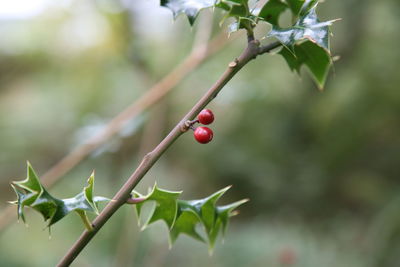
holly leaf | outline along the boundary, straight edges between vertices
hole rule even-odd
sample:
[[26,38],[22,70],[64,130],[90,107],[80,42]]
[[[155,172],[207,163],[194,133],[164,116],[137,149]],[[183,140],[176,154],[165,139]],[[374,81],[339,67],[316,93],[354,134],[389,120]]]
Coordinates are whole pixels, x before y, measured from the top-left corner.
[[178,217],[175,223],[170,231],[170,247],[174,243],[180,234],[185,234],[199,241],[206,243],[206,241],[196,230],[196,225],[202,222],[199,217],[197,212],[195,212],[189,204],[185,201],[179,200],[179,210]]
[[294,15],[296,16],[301,15],[306,13],[312,8],[316,6],[318,2],[318,0],[286,0],[286,2],[288,6],[291,10]]
[[[171,229],[176,219],[178,210],[177,199],[182,192],[178,191],[169,191],[158,188],[156,184],[148,195],[144,197],[147,200],[156,202],[155,208],[152,212],[147,222],[143,227],[144,230],[148,225],[157,221],[162,220],[166,222],[167,226]],[[143,201],[139,206],[138,214],[140,215],[140,211],[143,204]]]
[[206,8],[215,7],[219,8],[225,11],[226,15],[223,20],[229,17],[234,17],[235,21],[233,25],[229,26],[230,32],[235,31],[239,29],[245,28],[251,30],[254,26],[257,20],[257,17],[251,14],[249,7],[248,0],[161,0],[160,5],[169,8],[172,12],[175,19],[182,13],[186,15],[188,19],[190,24],[193,25],[198,15],[201,10]]
[[296,71],[299,75],[302,65],[306,65],[312,77],[317,84],[320,90],[322,89],[324,85],[332,63],[331,57],[324,48],[321,47],[310,41],[305,42],[301,43],[294,46],[294,53],[285,47],[279,52],[284,58],[292,71]]
[[[335,20],[324,22],[320,22],[316,14],[316,4],[302,16],[298,20],[293,27],[283,29],[274,25],[268,36],[277,38],[284,46],[280,52],[280,53],[285,59],[291,69],[296,70],[298,74],[302,65],[306,65],[313,78],[321,90],[325,83],[327,75],[332,64],[329,41],[330,33],[329,27]],[[312,5],[312,0],[303,4],[306,5]],[[302,10],[299,11],[301,14]]]
[[54,224],[73,211],[83,213],[87,211],[91,212],[98,213],[98,203],[104,201],[108,201],[108,199],[103,197],[97,197],[93,196],[94,180],[94,171],[88,180],[88,185],[84,187],[83,191],[74,197],[65,199],[59,199],[54,197],[50,194],[47,191],[42,185],[37,175],[29,162],[27,164],[27,179],[20,181],[12,182],[11,186],[12,186],[17,196],[17,200],[10,203],[17,205],[18,218],[21,218],[25,223],[24,207],[27,206],[32,208],[40,213],[48,223],[47,226],[49,227]]
[[215,6],[224,10],[226,14],[223,20],[232,17],[236,20],[228,26],[229,34],[240,29],[247,29],[251,32],[259,18],[251,13],[249,6],[248,0],[219,0]]
[[215,225],[217,213],[216,215],[216,203],[219,198],[228,190],[229,190],[231,186],[228,186],[216,192],[210,196],[203,199],[197,200],[193,200],[189,202],[191,206],[195,207],[198,214],[199,214],[202,221],[205,227],[206,233],[209,234]]
[[269,32],[268,37],[274,37],[280,41],[286,47],[293,52],[294,45],[301,41],[308,40],[324,48],[329,54],[329,36],[330,34],[329,27],[335,20],[328,21],[324,22],[320,22],[316,14],[315,7],[307,12],[304,16],[300,17],[293,27],[285,28],[281,28],[275,25],[274,24],[271,31]]
[[[193,200],[177,200],[181,192],[168,191],[160,189],[155,185],[148,195],[144,196],[136,192],[132,194],[144,200],[136,204],[136,211],[140,218],[143,205],[148,201],[155,202],[156,206],[154,210],[149,216],[147,222],[143,228],[156,221],[160,220],[165,221],[169,229],[170,239],[170,246],[176,241],[180,234],[185,234],[193,238],[202,242],[207,242],[211,251],[220,232],[224,233],[227,226],[229,217],[234,215],[233,210],[249,200],[244,200],[223,206],[217,206],[216,203],[218,200],[230,187],[226,187],[203,199]],[[198,225],[202,225],[208,239],[206,239],[196,230]]]
[[201,10],[206,8],[213,7],[215,3],[215,0],[161,0],[161,6],[163,6],[169,8],[172,12],[175,19],[178,15],[182,14],[182,13],[186,15],[188,19],[190,24],[193,25],[194,22],[198,15]]
[[281,0],[269,0],[261,9],[258,15],[260,17],[271,24],[276,25],[278,25],[278,20],[281,13],[285,11],[288,6],[288,5]]
[[221,222],[222,230],[222,235],[224,236],[226,232],[229,221],[229,218],[239,213],[233,211],[241,205],[249,201],[249,199],[244,199],[227,205],[217,207],[217,210],[218,218]]
[[228,13],[227,16],[236,17],[244,17],[250,15],[249,7],[248,5],[248,1],[246,0],[219,0],[215,5],[215,6],[224,10]]

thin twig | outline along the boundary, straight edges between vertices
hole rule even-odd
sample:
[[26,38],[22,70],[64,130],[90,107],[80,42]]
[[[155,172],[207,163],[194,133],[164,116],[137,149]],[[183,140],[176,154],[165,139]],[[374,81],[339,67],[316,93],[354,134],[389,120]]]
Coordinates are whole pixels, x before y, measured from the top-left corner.
[[265,53],[269,53],[273,50],[283,45],[279,42],[274,42],[260,47],[259,46],[259,50],[258,54],[261,55]]
[[258,40],[249,42],[247,47],[244,51],[234,62],[236,64],[229,64],[227,69],[219,79],[204,95],[193,107],[161,142],[157,145],[155,149],[147,154],[137,168],[113,198],[114,201],[110,202],[93,222],[93,231],[84,231],[82,234],[61,260],[57,266],[69,266],[84,248],[114,213],[123,205],[130,196],[131,192],[139,182],[163,154],[184,132],[185,122],[189,120],[193,120],[198,113],[210,102],[216,97],[219,92],[233,77],[238,71],[250,61],[255,58],[260,54],[266,53],[279,46],[278,44],[267,45],[260,48]]
[[135,198],[130,197],[126,200],[126,204],[137,204],[142,202],[146,200],[147,199],[143,197]]
[[248,29],[247,34],[247,38],[248,42],[254,41],[255,39],[253,31],[249,31]]

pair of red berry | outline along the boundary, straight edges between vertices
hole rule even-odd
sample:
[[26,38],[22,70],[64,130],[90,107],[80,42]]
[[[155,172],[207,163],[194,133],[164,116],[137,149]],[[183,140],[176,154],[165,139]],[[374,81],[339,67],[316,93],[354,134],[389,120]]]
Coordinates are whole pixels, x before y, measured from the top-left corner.
[[[194,138],[200,143],[205,144],[211,141],[213,137],[213,132],[210,128],[201,126],[194,129]],[[212,111],[208,109],[205,109],[201,111],[197,117],[197,121],[195,122],[198,122],[202,124],[207,125],[211,124],[214,120],[214,116]]]

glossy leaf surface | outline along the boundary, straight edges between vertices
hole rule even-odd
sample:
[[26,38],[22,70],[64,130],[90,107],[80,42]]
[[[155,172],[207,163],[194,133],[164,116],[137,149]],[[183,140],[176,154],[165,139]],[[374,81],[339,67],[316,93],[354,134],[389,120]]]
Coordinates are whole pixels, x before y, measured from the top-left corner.
[[161,6],[163,6],[169,8],[173,13],[174,18],[175,18],[182,13],[186,15],[191,25],[194,23],[200,11],[200,10],[214,6],[215,2],[215,0],[161,0]]
[[[159,188],[155,185],[146,197],[134,191],[133,195],[144,200],[136,205],[136,210],[140,220],[144,203],[151,201],[155,202],[155,206],[143,228],[144,229],[150,224],[159,220],[164,221],[168,226],[170,233],[170,240],[171,246],[181,234],[185,234],[197,240],[208,243],[210,250],[212,250],[219,233],[224,234],[228,224],[229,218],[234,215],[233,210],[242,204],[248,201],[247,199],[223,206],[217,206],[215,202],[231,187],[227,187],[203,199],[193,200],[177,200],[181,192],[168,191]],[[198,225],[202,225],[205,232],[205,238],[196,230]]]
[[281,0],[269,0],[261,9],[258,15],[258,16],[262,18],[266,21],[274,25],[278,25],[278,20],[281,13],[285,11],[288,7],[286,3]]
[[289,49],[293,50],[294,45],[299,42],[307,39],[316,44],[324,48],[329,52],[329,36],[330,34],[329,27],[335,20],[324,22],[320,22],[316,14],[315,8],[313,8],[310,10],[296,22],[294,26],[287,28],[281,28],[277,26],[273,26],[273,29],[269,32],[268,37],[275,37],[284,45]]
[[97,197],[93,196],[94,180],[94,173],[89,177],[87,186],[83,188],[82,192],[71,198],[61,199],[56,198],[49,194],[46,189],[42,186],[38,177],[31,165],[28,161],[27,172],[27,179],[20,181],[12,182],[11,186],[12,186],[17,195],[17,201],[10,202],[17,205],[18,218],[21,218],[25,223],[24,207],[27,206],[32,208],[37,211],[43,216],[45,221],[48,221],[48,226],[52,225],[60,220],[72,211],[81,212],[91,212],[98,213],[98,202],[104,201],[108,201],[108,199],[103,197]]
[[292,12],[295,16],[302,15],[308,12],[311,8],[315,7],[318,2],[318,0],[285,0]]
[[316,6],[315,5],[297,20],[294,26],[287,28],[279,28],[278,26],[274,26],[268,35],[270,37],[274,37],[280,41],[284,47],[282,49],[280,53],[285,59],[291,69],[296,70],[298,74],[302,65],[306,66],[320,89],[324,87],[329,70],[332,63],[330,52],[330,43],[329,45],[330,32],[329,27],[335,20],[324,22],[320,22],[315,11]]
[[307,66],[308,70],[320,89],[322,89],[326,81],[327,76],[332,62],[331,58],[324,48],[320,47],[309,41],[300,44],[294,45],[294,54],[286,48],[284,48],[279,52],[285,59],[291,70],[299,73],[302,66],[303,65]]

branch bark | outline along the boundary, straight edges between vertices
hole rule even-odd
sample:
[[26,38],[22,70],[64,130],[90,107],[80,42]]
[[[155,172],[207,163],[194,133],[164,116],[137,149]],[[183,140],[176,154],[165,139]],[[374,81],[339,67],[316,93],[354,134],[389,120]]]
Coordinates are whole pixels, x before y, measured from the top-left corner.
[[188,130],[186,122],[193,120],[200,111],[210,102],[215,98],[220,91],[234,76],[238,71],[250,61],[256,58],[258,55],[266,53],[280,46],[280,43],[274,43],[264,46],[260,46],[259,40],[251,40],[248,44],[247,48],[243,51],[241,55],[229,64],[227,69],[217,81],[202,97],[182,119],[172,130],[156,147],[156,148],[144,156],[143,160],[127,181],[116,194],[111,201],[96,218],[92,223],[93,231],[84,231],[77,241],[73,245],[60,261],[57,266],[69,266],[84,248],[108,220],[129,198],[131,192],[139,182],[163,154],[182,134]]

